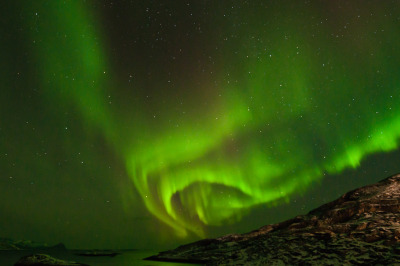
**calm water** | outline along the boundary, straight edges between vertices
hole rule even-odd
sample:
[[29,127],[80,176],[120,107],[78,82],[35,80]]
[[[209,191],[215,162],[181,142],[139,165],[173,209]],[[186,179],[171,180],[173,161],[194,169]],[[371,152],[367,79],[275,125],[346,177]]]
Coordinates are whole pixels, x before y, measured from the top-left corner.
[[[121,254],[114,257],[90,257],[78,256],[74,254],[80,251],[71,251],[67,250],[69,251],[41,252],[50,255],[58,259],[60,259],[78,262],[94,266],[99,265],[103,265],[118,266],[123,265],[127,266],[134,265],[164,265],[171,266],[175,265],[178,266],[189,265],[193,266],[195,264],[172,263],[160,262],[146,261],[141,259],[159,253],[154,251],[143,251],[139,250],[127,251],[121,251]],[[10,266],[15,264],[21,257],[27,255],[34,253],[31,251],[0,251],[0,266]],[[36,253],[41,253],[39,252],[33,252]]]

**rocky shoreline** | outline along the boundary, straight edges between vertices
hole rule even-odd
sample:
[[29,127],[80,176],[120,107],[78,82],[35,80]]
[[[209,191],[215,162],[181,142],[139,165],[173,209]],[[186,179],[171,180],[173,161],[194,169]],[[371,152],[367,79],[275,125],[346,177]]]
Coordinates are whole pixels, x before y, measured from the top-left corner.
[[244,234],[233,234],[214,239],[207,239],[181,246],[173,250],[162,252],[155,256],[147,258],[149,260],[175,262],[198,263],[213,265],[232,264],[305,265],[340,265],[367,264],[400,265],[400,173],[387,178],[377,183],[356,189],[345,194],[336,200],[326,204],[308,213],[277,224],[267,225],[257,230]]

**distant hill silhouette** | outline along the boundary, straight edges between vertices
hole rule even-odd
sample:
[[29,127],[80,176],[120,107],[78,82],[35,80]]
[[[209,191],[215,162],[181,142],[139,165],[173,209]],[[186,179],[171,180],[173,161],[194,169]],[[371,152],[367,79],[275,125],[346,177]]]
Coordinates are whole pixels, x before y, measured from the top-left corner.
[[43,249],[56,249],[65,250],[66,248],[64,244],[60,243],[54,246],[49,246],[48,244],[39,242],[35,242],[30,240],[15,240],[8,238],[0,238],[0,250],[22,250]]

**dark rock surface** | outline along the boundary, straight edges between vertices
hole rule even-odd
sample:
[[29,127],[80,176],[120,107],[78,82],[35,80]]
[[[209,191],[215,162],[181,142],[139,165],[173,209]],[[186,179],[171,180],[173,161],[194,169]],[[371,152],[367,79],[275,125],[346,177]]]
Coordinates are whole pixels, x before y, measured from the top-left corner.
[[236,234],[228,235],[215,239],[208,239],[181,246],[173,250],[160,253],[147,259],[151,260],[185,262],[212,264],[300,265],[400,265],[400,174],[385,179],[377,183],[348,192],[338,199],[313,210],[306,215],[302,215],[280,223],[266,226],[246,234]]
[[57,259],[45,254],[35,254],[31,255],[28,255],[21,258],[18,262],[13,265],[16,266],[48,266],[52,265],[73,266],[87,266],[86,264],[82,264],[75,262],[61,260]]

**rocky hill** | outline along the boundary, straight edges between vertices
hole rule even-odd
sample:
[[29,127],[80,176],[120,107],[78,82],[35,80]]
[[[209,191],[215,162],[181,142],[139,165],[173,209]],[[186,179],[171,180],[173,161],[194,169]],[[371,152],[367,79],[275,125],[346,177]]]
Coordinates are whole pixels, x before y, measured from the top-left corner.
[[377,264],[386,265],[400,265],[400,174],[387,178],[377,183],[353,190],[345,194],[336,200],[311,211],[311,212],[277,224],[268,225],[249,233],[228,235],[215,239],[208,239],[185,245],[169,251],[162,252],[147,259],[151,260],[200,263],[211,264],[230,264],[291,265],[349,265],[358,264],[373,265]]
[[4,238],[0,237],[0,251],[3,250],[23,250],[44,249],[57,249],[66,250],[65,246],[61,243],[58,244],[54,246],[49,246],[48,244],[44,243],[36,242],[29,240],[15,240],[8,238]]

